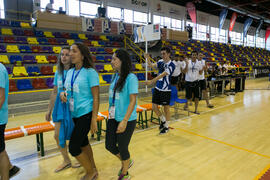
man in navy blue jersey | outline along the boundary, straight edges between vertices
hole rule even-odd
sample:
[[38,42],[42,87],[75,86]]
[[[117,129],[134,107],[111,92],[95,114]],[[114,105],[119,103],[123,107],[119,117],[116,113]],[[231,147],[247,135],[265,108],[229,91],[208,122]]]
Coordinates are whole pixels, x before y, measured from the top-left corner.
[[[168,127],[168,122],[170,119],[170,111],[169,107],[171,95],[171,85],[170,80],[173,73],[175,69],[175,64],[171,61],[170,56],[171,52],[169,48],[164,46],[161,50],[161,54],[162,58],[156,63],[152,63],[149,61],[150,59],[148,54],[145,54],[145,56],[148,60],[147,62],[150,67],[153,68],[157,68],[159,72],[158,71],[158,76],[153,79],[146,82],[146,85],[150,85],[156,83],[156,85],[153,92],[152,102],[152,106],[153,110],[159,118],[160,118],[161,122],[159,129],[160,130],[160,134],[164,134],[168,132],[169,128]],[[158,104],[159,105],[163,106],[164,110],[164,116],[162,113],[158,108]]]

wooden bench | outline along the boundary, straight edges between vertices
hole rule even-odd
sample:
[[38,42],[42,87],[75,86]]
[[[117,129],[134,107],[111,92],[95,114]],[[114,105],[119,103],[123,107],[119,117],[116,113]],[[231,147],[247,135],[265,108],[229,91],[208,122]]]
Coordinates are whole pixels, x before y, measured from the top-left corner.
[[5,140],[9,140],[26,136],[32,135],[36,135],[36,139],[37,151],[41,153],[41,156],[45,156],[44,147],[43,133],[46,132],[54,130],[54,123],[52,122],[42,122],[44,123],[39,123],[31,125],[22,126],[5,130]]
[[[54,124],[51,120],[51,122],[44,122],[31,125],[22,126],[14,128],[6,129],[5,132],[5,140],[9,140],[27,136],[32,135],[36,135],[36,141],[37,151],[40,152],[41,156],[45,156],[43,133],[54,130]],[[148,121],[147,116],[147,111],[151,110],[151,123],[153,119],[158,119],[153,117],[152,104],[145,104],[143,105],[138,105],[136,111],[139,115],[137,122],[140,125],[144,128],[144,122],[146,128],[148,127],[147,122]],[[102,129],[102,121],[106,119],[106,124],[107,122],[109,114],[107,110],[103,112],[99,112],[98,114],[97,121],[97,129],[98,127],[97,136],[97,141],[100,141],[100,139],[102,131],[106,131]],[[145,112],[145,121],[143,118],[143,112]]]
[[[6,129],[5,132],[5,140],[9,140],[18,138],[31,135],[36,135],[36,141],[37,151],[40,152],[41,156],[45,156],[44,145],[43,132],[53,131],[54,129],[54,124],[51,120],[51,122],[44,122],[31,125],[22,126],[14,128]],[[102,122],[105,118],[102,116],[98,116],[97,121],[98,130],[97,133],[97,140],[100,141],[101,132]]]

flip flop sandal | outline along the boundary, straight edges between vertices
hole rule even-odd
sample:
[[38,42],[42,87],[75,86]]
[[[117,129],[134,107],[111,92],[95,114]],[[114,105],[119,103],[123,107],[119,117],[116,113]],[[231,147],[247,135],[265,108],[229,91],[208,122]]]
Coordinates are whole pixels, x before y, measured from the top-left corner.
[[71,167],[71,163],[70,163],[68,164],[67,164],[64,166],[60,168],[57,168],[55,171],[55,173],[57,173],[63,170]]

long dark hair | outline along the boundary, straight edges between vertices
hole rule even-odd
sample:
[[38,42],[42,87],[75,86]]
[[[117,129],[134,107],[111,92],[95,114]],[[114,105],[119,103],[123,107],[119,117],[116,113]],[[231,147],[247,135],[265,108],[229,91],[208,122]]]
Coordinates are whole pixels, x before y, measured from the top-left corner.
[[83,64],[82,67],[87,68],[94,68],[94,63],[90,52],[87,46],[81,43],[75,43],[71,45],[76,45],[78,48],[80,52],[84,58],[83,60]]
[[62,51],[65,49],[70,51],[70,47],[66,46],[63,46],[61,50],[59,55],[58,56],[57,68],[58,74],[64,75],[63,74],[64,68],[64,64],[62,63],[61,58]]
[[[114,88],[115,91],[122,91],[123,88],[126,81],[126,79],[129,73],[131,73],[132,65],[129,53],[125,50],[123,49],[119,49],[115,51],[115,55],[121,62],[121,68],[119,78]],[[114,77],[115,79],[115,76]]]

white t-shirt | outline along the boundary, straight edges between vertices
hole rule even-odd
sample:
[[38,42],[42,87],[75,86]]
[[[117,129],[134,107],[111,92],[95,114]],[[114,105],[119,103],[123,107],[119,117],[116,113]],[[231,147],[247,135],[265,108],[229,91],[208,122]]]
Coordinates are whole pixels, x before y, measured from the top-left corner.
[[[204,70],[201,75],[199,73],[199,80],[204,80],[205,78]],[[201,63],[202,67],[202,68],[206,66],[205,60],[201,59],[203,60],[199,61]]]
[[179,76],[181,72],[181,68],[180,70],[181,66],[181,62],[179,61],[172,60],[174,61],[172,61],[175,65],[175,69],[172,75],[174,77]]
[[53,9],[53,7],[51,3],[48,3],[46,6],[45,10],[48,12],[51,12]]
[[188,69],[185,76],[185,81],[192,82],[199,80],[199,70],[200,72],[203,68],[201,64],[197,59],[196,62],[192,62],[192,60],[189,60],[187,66],[188,64]]

